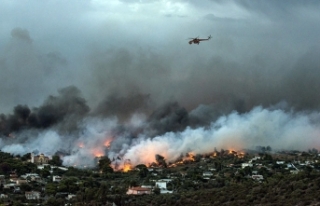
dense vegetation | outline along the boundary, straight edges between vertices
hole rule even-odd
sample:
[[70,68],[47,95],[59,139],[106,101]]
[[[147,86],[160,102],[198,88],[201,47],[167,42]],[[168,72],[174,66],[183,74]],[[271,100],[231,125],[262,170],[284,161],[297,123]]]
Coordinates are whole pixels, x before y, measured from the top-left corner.
[[[29,179],[27,184],[21,184],[19,192],[14,192],[12,188],[5,188],[1,183],[0,194],[5,194],[9,197],[0,199],[0,203],[17,206],[27,202],[31,205],[38,205],[59,206],[67,204],[78,205],[110,205],[114,203],[119,206],[126,205],[197,205],[320,205],[320,197],[317,193],[320,189],[319,155],[317,151],[284,153],[272,153],[268,150],[254,154],[246,154],[240,158],[236,154],[221,150],[215,157],[208,157],[196,155],[192,161],[188,160],[175,167],[165,167],[164,159],[160,158],[164,166],[158,171],[149,171],[145,165],[138,165],[135,170],[127,172],[114,172],[110,166],[110,160],[104,157],[99,160],[96,168],[84,170],[71,167],[66,170],[53,169],[49,167],[39,170],[35,164],[28,162],[30,154],[22,156],[15,156],[0,151],[0,175],[5,175],[7,181],[12,173],[18,176],[28,173],[37,173],[42,178],[40,182]],[[155,180],[171,177],[172,181],[166,187],[174,193],[171,194],[160,194],[159,190],[155,189],[153,194],[139,196],[125,195],[130,186],[149,185],[155,185]],[[299,168],[299,173],[293,174],[285,165],[275,163],[279,160],[289,161],[312,161],[313,165],[304,165]],[[41,200],[25,200],[25,191],[41,191]],[[262,157],[253,162],[260,167],[241,167],[241,163],[246,162],[256,155]],[[207,179],[202,176],[203,172],[214,167],[214,176]],[[257,181],[249,177],[255,172],[264,176],[264,181]],[[49,164],[57,166],[61,164],[60,157],[54,156]],[[64,178],[58,183],[52,181],[52,175],[59,175]],[[66,201],[66,194],[75,194],[74,198]]]

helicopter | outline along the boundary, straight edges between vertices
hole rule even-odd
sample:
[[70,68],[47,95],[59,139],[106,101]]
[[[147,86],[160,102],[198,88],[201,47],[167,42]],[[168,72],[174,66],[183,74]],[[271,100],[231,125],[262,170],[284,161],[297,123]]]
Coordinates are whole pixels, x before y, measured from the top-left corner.
[[212,38],[210,34],[207,39],[199,39],[198,37],[194,38],[190,38],[188,39],[193,39],[189,41],[189,44],[193,44],[191,43],[198,44],[199,46],[200,41],[204,41],[209,40]]

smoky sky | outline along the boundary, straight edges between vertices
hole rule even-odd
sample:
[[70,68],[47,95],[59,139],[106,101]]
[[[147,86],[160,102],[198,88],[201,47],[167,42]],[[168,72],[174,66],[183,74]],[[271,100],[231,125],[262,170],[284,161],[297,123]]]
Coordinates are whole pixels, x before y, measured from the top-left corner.
[[[317,11],[320,6],[317,1],[292,1],[287,3],[275,1],[204,1],[198,2],[182,1],[109,1],[73,2],[53,1],[43,2],[31,1],[27,4],[16,1],[6,1],[1,8],[1,21],[2,27],[0,44],[1,94],[1,113],[8,113],[18,104],[33,106],[39,106],[50,95],[55,95],[59,89],[72,85],[81,91],[89,106],[93,108],[97,106],[110,95],[115,94],[125,96],[134,93],[149,95],[159,106],[169,101],[176,101],[190,111],[201,104],[227,104],[234,108],[240,101],[245,111],[257,105],[268,106],[285,100],[299,109],[317,109],[319,102],[319,65],[318,61],[320,28],[318,24],[320,17]],[[203,42],[199,45],[189,45],[185,39],[198,36],[205,37],[211,34],[213,38],[207,42]]]
[[[319,60],[320,48],[320,2],[311,0],[283,2],[275,1],[232,1],[211,0],[197,1],[183,0],[173,1],[169,0],[139,1],[135,0],[85,1],[33,1],[23,2],[14,0],[1,2],[0,15],[0,95],[1,133],[7,136],[13,131],[21,133],[24,129],[38,128],[45,137],[58,136],[55,143],[59,143],[62,131],[76,131],[81,140],[88,134],[95,133],[87,126],[99,121],[104,122],[115,132],[100,133],[114,138],[115,133],[120,135],[113,147],[122,148],[117,152],[125,155],[133,141],[127,138],[132,137],[143,142],[141,136],[158,137],[168,132],[178,132],[182,137],[186,129],[204,128],[209,130],[212,123],[233,112],[241,116],[251,112],[255,108],[281,108],[281,112],[295,112],[318,113],[320,104],[320,64]],[[198,45],[189,45],[188,40],[195,37],[206,38],[209,34],[213,38]],[[46,132],[51,127],[57,128],[52,132]]]

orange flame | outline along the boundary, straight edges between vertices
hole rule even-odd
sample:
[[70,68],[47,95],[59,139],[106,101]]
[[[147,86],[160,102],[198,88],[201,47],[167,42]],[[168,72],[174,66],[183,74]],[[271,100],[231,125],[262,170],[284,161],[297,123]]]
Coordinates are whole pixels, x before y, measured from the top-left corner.
[[126,161],[125,159],[123,170],[125,172],[127,172],[133,169],[132,168],[131,162],[128,158]]
[[113,139],[109,139],[105,141],[104,144],[105,147],[109,148],[111,144],[112,140]]
[[243,152],[239,152],[238,154],[238,158],[243,158],[245,155],[245,153]]
[[188,152],[190,153],[187,153],[185,157],[184,156],[183,161],[195,161],[195,154],[192,152]]
[[98,149],[94,149],[92,152],[92,154],[96,157],[101,157],[105,154],[100,150]]
[[132,171],[131,165],[124,165],[123,171],[126,172],[130,171],[131,169]]
[[234,153],[235,151],[233,149],[229,149],[228,152],[230,154]]

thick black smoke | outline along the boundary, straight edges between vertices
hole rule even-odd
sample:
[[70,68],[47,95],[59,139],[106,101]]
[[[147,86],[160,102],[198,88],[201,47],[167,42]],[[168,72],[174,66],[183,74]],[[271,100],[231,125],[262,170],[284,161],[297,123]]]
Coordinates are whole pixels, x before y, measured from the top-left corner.
[[186,128],[185,127],[189,125],[189,118],[188,111],[184,108],[180,106],[177,102],[172,102],[174,103],[168,103],[155,110],[150,116],[147,121],[149,124],[149,129],[151,129],[151,136],[160,135],[166,132],[174,132],[181,131]]
[[58,90],[59,96],[49,96],[45,101],[42,106],[35,108],[30,109],[27,105],[17,105],[14,109],[13,114],[8,115],[1,114],[0,126],[1,125],[0,131],[3,135],[7,136],[13,132],[17,132],[22,130],[33,129],[44,129],[49,128],[64,122],[64,124],[60,127],[68,130],[75,129],[75,123],[85,115],[89,112],[89,108],[86,104],[86,102],[80,95],[80,91],[76,88],[72,86],[65,88]]
[[96,109],[91,113],[96,116],[109,117],[115,116],[120,119],[124,119],[123,120],[127,119],[135,113],[148,113],[151,108],[151,102],[150,95],[138,94],[128,94],[126,97],[120,96],[116,94],[111,94],[113,95],[110,95],[98,105]]
[[[167,132],[175,132],[182,131],[189,126],[193,127],[206,126],[211,122],[218,117],[218,112],[209,106],[202,106],[190,112],[185,108],[181,106],[178,102],[169,102],[156,108],[152,103],[151,95],[136,94],[132,94],[126,97],[122,97],[114,95],[109,96],[94,109],[90,110],[80,92],[76,87],[72,86],[58,90],[59,96],[50,95],[40,107],[30,109],[27,105],[17,105],[13,110],[13,114],[6,115],[1,113],[0,128],[1,135],[7,136],[15,132],[33,129],[46,129],[54,127],[62,132],[71,133],[77,130],[79,125],[83,119],[96,117],[103,118],[117,118],[121,124],[111,132],[115,135],[123,134],[125,132],[129,132],[129,136],[133,138],[140,132],[147,134],[151,137],[163,134]],[[129,128],[125,126],[125,122],[129,120],[135,114],[144,115],[146,123],[136,128]]]

